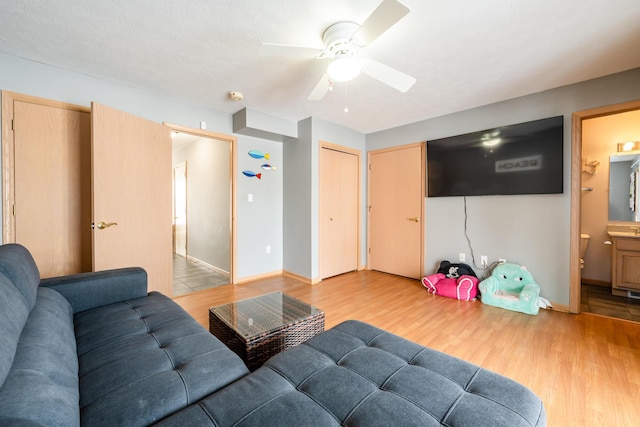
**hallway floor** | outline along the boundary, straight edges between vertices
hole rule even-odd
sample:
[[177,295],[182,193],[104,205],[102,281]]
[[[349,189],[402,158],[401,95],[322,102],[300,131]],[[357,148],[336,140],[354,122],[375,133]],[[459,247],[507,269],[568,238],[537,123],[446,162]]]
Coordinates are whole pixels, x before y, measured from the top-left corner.
[[181,256],[174,254],[173,259],[173,297],[188,294],[194,292],[212,288],[230,283],[228,276],[213,270],[198,262],[191,261]]
[[610,293],[612,288],[594,285],[582,284],[581,291],[581,312],[597,314],[615,318],[635,321],[640,323],[640,300],[615,296]]

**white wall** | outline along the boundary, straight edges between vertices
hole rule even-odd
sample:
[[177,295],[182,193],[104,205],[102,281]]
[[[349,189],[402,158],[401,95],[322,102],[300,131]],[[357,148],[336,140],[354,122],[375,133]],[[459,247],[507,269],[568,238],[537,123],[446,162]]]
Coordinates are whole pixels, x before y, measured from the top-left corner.
[[[157,122],[165,122],[199,129],[201,120],[206,122],[208,130],[232,136],[232,115],[157,94],[118,84],[0,53],[0,89],[89,107],[93,101]],[[281,171],[276,173],[262,185],[241,175],[244,166],[248,165],[247,152],[252,149],[269,150],[275,157],[275,162],[281,161],[282,144],[236,134],[238,138],[238,233],[237,252],[238,256],[237,275],[239,279],[261,273],[282,270],[282,198]],[[246,204],[246,195],[249,191],[259,195],[258,200],[250,206]],[[272,253],[266,255],[263,244],[272,244]]]
[[[367,149],[372,150],[450,136],[564,114],[564,194],[558,195],[467,197],[468,232],[479,265],[480,255],[487,255],[490,261],[502,258],[527,266],[541,287],[541,294],[552,301],[565,305],[569,305],[570,223],[571,116],[573,112],[632,100],[640,98],[640,68],[626,72],[522,97],[367,135],[366,139]],[[446,198],[426,198],[425,237],[426,241],[425,268],[427,272],[433,271],[440,260],[457,260],[459,251],[471,256],[464,234],[464,209],[462,197]]]

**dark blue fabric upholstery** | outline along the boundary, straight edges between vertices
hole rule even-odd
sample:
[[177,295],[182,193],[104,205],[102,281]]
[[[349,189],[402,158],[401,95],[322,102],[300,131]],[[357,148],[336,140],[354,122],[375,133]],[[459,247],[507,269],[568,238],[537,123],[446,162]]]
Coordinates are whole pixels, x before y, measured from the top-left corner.
[[442,426],[546,426],[543,403],[526,388],[506,378],[357,321],[348,321],[276,356],[252,374],[236,354],[209,333],[172,300],[156,292],[146,293],[146,273],[138,267],[43,280],[39,288],[39,274],[30,253],[19,245],[0,245],[0,426],[144,426],[156,423],[166,426]]
[[87,273],[42,279],[40,286],[48,287],[62,294],[71,304],[75,313],[110,304],[136,298],[141,298],[147,295],[147,274],[144,269],[137,267],[132,267]]
[[158,293],[147,294],[147,273],[139,267],[45,279],[41,285],[37,268],[29,252],[21,245],[2,245],[0,252],[0,425],[51,426],[70,426],[79,425],[128,426],[149,425],[198,400],[247,374],[248,370],[240,358],[201,326],[172,300]]
[[32,256],[23,246],[14,244],[0,245],[0,385],[4,381],[13,362],[21,332],[35,303],[38,284],[40,279],[38,271]]
[[79,425],[78,388],[78,366],[71,308],[67,300],[55,291],[43,288],[38,290],[36,303],[22,332],[16,352],[14,362],[0,390],[0,425],[69,426]]
[[542,402],[529,390],[513,381],[463,361],[424,347],[361,322],[348,321],[270,359],[262,368],[211,396],[162,422],[162,427],[189,425],[191,420],[198,420],[198,425],[223,426],[429,426],[545,426],[546,418]]
[[22,294],[30,311],[35,303],[37,290],[40,280],[40,275],[34,260],[28,250],[21,245],[17,244],[8,244],[0,246],[0,273],[4,274],[18,291]]
[[216,391],[247,374],[248,370],[240,358],[201,326],[173,301],[159,293],[153,292],[146,297],[109,305],[75,314],[77,349],[79,361],[81,421],[83,425],[147,425],[191,404]]

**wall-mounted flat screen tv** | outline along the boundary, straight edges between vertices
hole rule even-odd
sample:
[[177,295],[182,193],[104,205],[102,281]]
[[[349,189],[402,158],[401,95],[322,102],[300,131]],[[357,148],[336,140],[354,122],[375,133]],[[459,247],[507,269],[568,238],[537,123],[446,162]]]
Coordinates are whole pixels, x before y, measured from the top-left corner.
[[427,141],[427,159],[428,197],[499,195],[538,194],[557,194],[563,192],[563,115],[544,119],[485,130],[462,135]]

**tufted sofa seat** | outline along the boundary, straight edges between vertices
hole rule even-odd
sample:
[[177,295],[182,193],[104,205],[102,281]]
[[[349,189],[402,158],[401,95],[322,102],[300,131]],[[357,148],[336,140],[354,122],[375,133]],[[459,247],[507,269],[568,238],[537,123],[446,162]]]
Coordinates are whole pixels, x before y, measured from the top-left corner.
[[452,426],[546,426],[544,405],[531,391],[513,381],[463,361],[419,345],[359,321],[347,321],[271,359],[251,374],[240,358],[206,330],[172,300],[156,292],[147,293],[146,273],[141,268],[129,268],[40,280],[38,271],[28,251],[18,244],[0,245],[0,425],[14,426],[219,426]]
[[546,426],[545,412],[541,401],[530,391],[514,381],[445,354],[424,347],[359,321],[347,321],[307,341],[272,358],[251,375],[160,423],[161,426],[183,426],[196,419],[197,425],[218,426],[256,426],[261,425],[296,426]]
[[151,292],[148,296],[105,306],[80,313],[74,319],[79,367],[80,405],[81,425],[144,425],[185,407],[222,388],[248,373],[247,368],[239,358],[198,324],[170,299],[156,292]]

